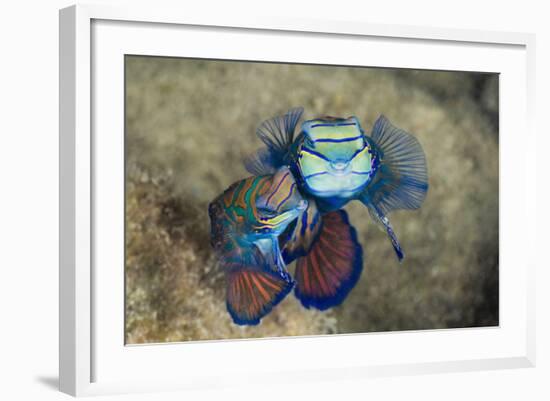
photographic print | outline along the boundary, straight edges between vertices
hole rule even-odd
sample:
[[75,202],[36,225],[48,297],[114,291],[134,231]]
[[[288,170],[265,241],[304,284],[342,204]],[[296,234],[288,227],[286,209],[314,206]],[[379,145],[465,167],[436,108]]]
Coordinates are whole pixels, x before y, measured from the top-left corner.
[[125,64],[125,342],[129,344],[438,329],[499,326],[499,75],[488,73],[177,58],[126,55]]

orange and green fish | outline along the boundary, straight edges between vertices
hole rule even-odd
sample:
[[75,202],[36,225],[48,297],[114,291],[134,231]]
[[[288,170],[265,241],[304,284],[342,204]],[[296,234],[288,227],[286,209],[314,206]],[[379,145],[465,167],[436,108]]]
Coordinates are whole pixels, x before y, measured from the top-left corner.
[[[295,280],[289,275],[280,247],[283,234],[290,226],[297,227],[307,223],[308,210],[316,210],[315,204],[309,204],[300,194],[294,177],[287,167],[281,167],[272,174],[249,177],[233,184],[209,205],[212,245],[219,255],[221,264],[226,276],[226,306],[234,322],[241,325],[255,325],[277,305],[296,285],[295,294],[308,306],[304,299],[310,299],[313,305],[329,305],[326,300],[342,300],[357,281],[362,268],[362,251],[357,241],[355,231],[348,221],[344,211],[338,211],[324,215],[324,223],[319,228],[318,240],[313,247],[312,258],[299,260],[295,272]],[[302,222],[297,222],[298,216],[302,216]]]
[[235,323],[254,325],[288,294],[293,286],[293,281],[286,269],[279,246],[278,237],[306,206],[306,202],[297,190],[296,183],[288,168],[282,167],[275,174],[245,178],[235,183],[209,205],[209,212],[211,223],[211,244],[220,256],[220,261],[226,276],[226,298],[227,308]]

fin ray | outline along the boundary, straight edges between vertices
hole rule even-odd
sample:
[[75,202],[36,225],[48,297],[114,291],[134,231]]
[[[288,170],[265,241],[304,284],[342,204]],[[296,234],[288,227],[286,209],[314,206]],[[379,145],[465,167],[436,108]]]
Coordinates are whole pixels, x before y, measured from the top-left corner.
[[289,148],[294,140],[295,129],[304,111],[303,107],[291,108],[285,115],[282,115],[263,121],[256,131],[256,134],[262,142],[266,145],[266,149],[260,150],[253,155],[245,159],[245,166],[248,171],[253,174],[258,175],[257,173],[261,171],[260,175],[272,173],[272,170],[284,165]]
[[255,266],[232,265],[227,267],[226,280],[227,285],[226,290],[226,302],[227,308],[234,322],[240,325],[256,325],[260,323],[260,319],[269,313],[290,291],[294,284],[290,279],[284,279],[275,271],[262,269]]
[[373,128],[371,139],[380,158],[378,167],[372,181],[358,198],[367,206],[371,216],[386,232],[391,242],[399,261],[403,259],[404,255],[396,235],[386,215],[390,212],[396,210],[410,210],[417,209],[422,205],[428,190],[428,178],[426,158],[421,145],[415,137],[392,125],[385,116],[380,116],[376,121]]
[[304,111],[302,107],[290,109],[285,115],[277,116],[264,121],[257,130],[257,135],[270,150],[286,151],[287,147],[291,144],[294,138],[294,134],[295,128]]
[[247,171],[252,174],[258,176],[274,174],[276,172],[276,168],[271,157],[269,150],[265,148],[261,148],[254,153],[244,158],[244,164]]
[[356,284],[360,276],[363,266],[363,258],[362,249],[357,240],[356,231],[349,222],[347,214],[343,209],[323,215],[323,224],[318,238],[307,255],[298,258],[296,267],[295,276],[296,283],[295,294],[305,308],[313,307],[321,311],[340,304],[347,296]]
[[383,216],[397,209],[418,209],[422,204],[428,190],[428,179],[426,158],[421,145],[415,137],[392,125],[385,116],[380,116],[375,123],[372,134],[372,139],[380,153],[380,164],[372,182],[368,185],[365,191],[361,196],[363,201],[373,204]]

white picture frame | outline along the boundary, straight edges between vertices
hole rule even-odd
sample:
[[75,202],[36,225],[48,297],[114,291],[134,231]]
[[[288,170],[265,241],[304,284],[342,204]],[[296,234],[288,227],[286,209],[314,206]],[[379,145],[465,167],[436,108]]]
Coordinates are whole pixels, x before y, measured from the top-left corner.
[[[104,6],[79,5],[60,10],[60,390],[73,395],[86,395],[241,385],[252,379],[257,383],[363,377],[535,366],[534,273],[537,260],[525,232],[535,232],[535,177],[528,172],[535,170],[535,134],[532,127],[534,107],[534,35],[526,34],[370,24],[357,22],[284,19],[246,16],[239,20],[151,8],[115,8]],[[500,119],[501,195],[500,326],[496,328],[462,329],[233,341],[201,342],[128,347],[124,345],[122,327],[124,287],[120,285],[125,267],[120,262],[120,247],[122,192],[123,132],[120,56],[127,53],[140,54],[247,59],[252,53],[255,60],[296,61],[366,65],[361,53],[346,60],[334,60],[333,56],[313,57],[290,49],[287,53],[276,50],[287,39],[314,46],[336,39],[348,46],[365,46],[378,51],[374,66],[488,71],[501,73]],[[252,365],[260,353],[274,359],[270,367]],[[176,46],[179,36],[201,42],[199,46]],[[111,211],[100,198],[106,193],[113,194],[115,207]],[[93,133],[104,128],[116,133],[97,141]],[[219,46],[220,34],[230,41],[243,41],[239,46]],[[288,353],[306,356],[289,365],[284,357]],[[268,52],[256,46],[257,38],[260,34],[263,42],[272,44]],[[515,148],[513,133],[521,132],[523,146]],[[522,183],[522,191],[512,187],[508,182]],[[111,267],[108,274],[102,270],[107,264]],[[116,173],[105,176],[106,168]],[[323,358],[316,357],[323,349]]]

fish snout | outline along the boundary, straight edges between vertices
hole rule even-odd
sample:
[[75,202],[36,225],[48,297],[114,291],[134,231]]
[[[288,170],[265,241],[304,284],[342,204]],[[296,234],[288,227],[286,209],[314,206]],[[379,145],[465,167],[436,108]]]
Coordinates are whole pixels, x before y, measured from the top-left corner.
[[305,210],[308,206],[308,201],[304,199],[300,200],[297,206],[297,208],[300,212],[301,211]]

